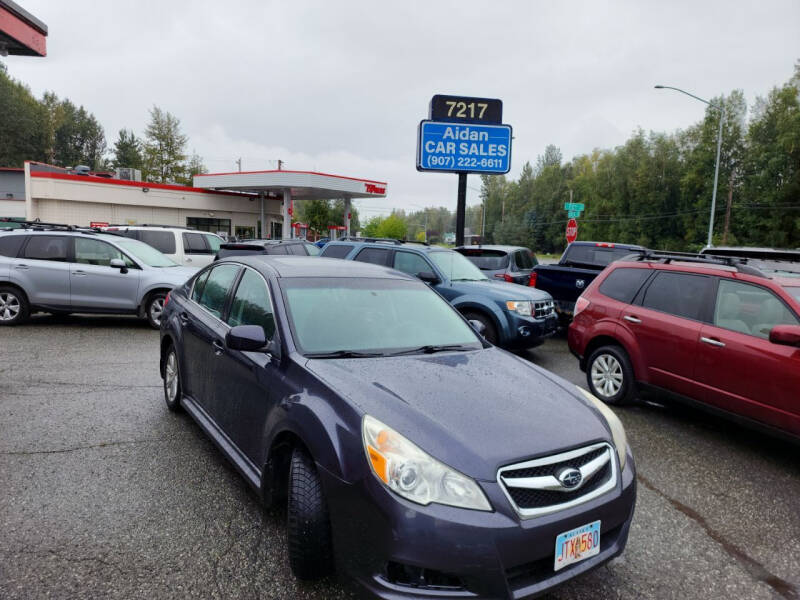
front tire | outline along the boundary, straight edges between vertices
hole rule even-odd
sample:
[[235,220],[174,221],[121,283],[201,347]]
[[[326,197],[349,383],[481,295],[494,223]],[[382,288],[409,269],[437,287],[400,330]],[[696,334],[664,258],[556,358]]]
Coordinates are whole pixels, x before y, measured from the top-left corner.
[[289,472],[288,493],[288,502],[287,537],[290,567],[297,579],[306,580],[318,579],[331,573],[333,569],[333,557],[329,514],[319,475],[310,456],[300,448],[293,450]]
[[9,286],[0,286],[0,325],[5,326],[12,326],[20,324],[27,320],[30,314],[30,307],[26,297],[16,288]]
[[620,346],[608,345],[596,349],[591,354],[587,362],[586,372],[589,389],[595,396],[607,404],[614,405],[620,405],[630,403],[636,395],[636,387],[633,369],[627,354]]
[[483,337],[490,343],[493,345],[498,345],[498,337],[497,330],[491,319],[482,313],[469,311],[462,313],[466,319],[480,321],[484,326]]
[[178,359],[174,346],[170,346],[168,350],[164,365],[164,376],[163,380],[165,401],[168,409],[173,412],[179,412],[181,409],[180,401],[182,393]]
[[165,305],[165,302],[167,294],[166,292],[156,292],[149,298],[145,307],[145,315],[151,327],[155,329],[160,329],[161,319]]

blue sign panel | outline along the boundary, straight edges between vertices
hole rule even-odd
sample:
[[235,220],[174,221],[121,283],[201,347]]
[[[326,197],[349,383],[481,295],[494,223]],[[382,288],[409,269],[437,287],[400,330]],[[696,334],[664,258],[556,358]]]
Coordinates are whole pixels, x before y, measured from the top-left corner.
[[510,169],[512,129],[510,125],[491,125],[429,121],[420,122],[418,138],[417,169],[421,171],[433,171],[506,174]]

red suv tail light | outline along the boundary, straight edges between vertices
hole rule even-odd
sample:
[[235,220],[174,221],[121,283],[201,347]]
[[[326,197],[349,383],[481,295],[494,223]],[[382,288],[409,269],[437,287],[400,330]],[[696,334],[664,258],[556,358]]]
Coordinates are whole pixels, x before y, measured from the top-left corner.
[[170,297],[171,292],[168,292],[165,297],[163,305],[163,308],[166,308],[167,304],[169,303]]
[[501,274],[500,273],[496,273],[493,278],[502,279],[505,281],[510,283],[514,283],[514,281],[513,277],[506,273]]
[[579,297],[576,302],[575,307],[573,313],[573,317],[578,316],[582,312],[590,305],[590,301],[582,297]]
[[529,276],[529,280],[528,285],[530,287],[536,287],[537,279],[537,273],[534,271],[532,271]]

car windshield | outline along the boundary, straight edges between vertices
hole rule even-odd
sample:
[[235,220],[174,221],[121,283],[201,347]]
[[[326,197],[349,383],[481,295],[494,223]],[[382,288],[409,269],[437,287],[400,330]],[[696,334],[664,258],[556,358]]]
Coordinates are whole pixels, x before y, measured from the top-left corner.
[[452,307],[436,293],[420,282],[395,279],[347,278],[282,278],[280,282],[295,342],[301,352],[308,356],[329,354],[347,357],[361,354],[382,355],[415,350],[421,352],[434,351],[440,347],[459,349],[481,349],[482,345],[477,335]]
[[444,275],[451,281],[483,281],[489,279],[475,265],[462,255],[454,251],[438,251],[429,253],[429,256]]
[[179,265],[151,246],[137,240],[129,239],[118,239],[114,238],[114,243],[140,261],[149,266],[154,267],[175,267]]

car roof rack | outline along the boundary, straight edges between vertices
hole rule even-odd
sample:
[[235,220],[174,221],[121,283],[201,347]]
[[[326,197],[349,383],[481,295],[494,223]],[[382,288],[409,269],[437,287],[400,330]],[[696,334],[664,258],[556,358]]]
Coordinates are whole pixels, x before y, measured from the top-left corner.
[[430,246],[429,242],[421,242],[414,240],[403,240],[392,238],[366,237],[350,236],[344,236],[333,241],[350,241],[372,243],[389,243],[397,245],[400,245],[408,243],[412,243],[421,245]]
[[13,221],[16,223],[23,225],[22,229],[38,231],[52,230],[67,231],[76,231],[80,229],[78,226],[66,224],[45,222],[34,220],[33,221],[27,220],[22,221]]
[[674,261],[713,265],[725,266],[734,268],[739,272],[759,277],[767,278],[767,276],[760,270],[747,264],[748,258],[729,256],[720,256],[708,254],[689,253],[668,251],[657,251],[648,249],[637,255],[629,255],[625,260],[644,261],[658,261],[664,264],[668,264]]

